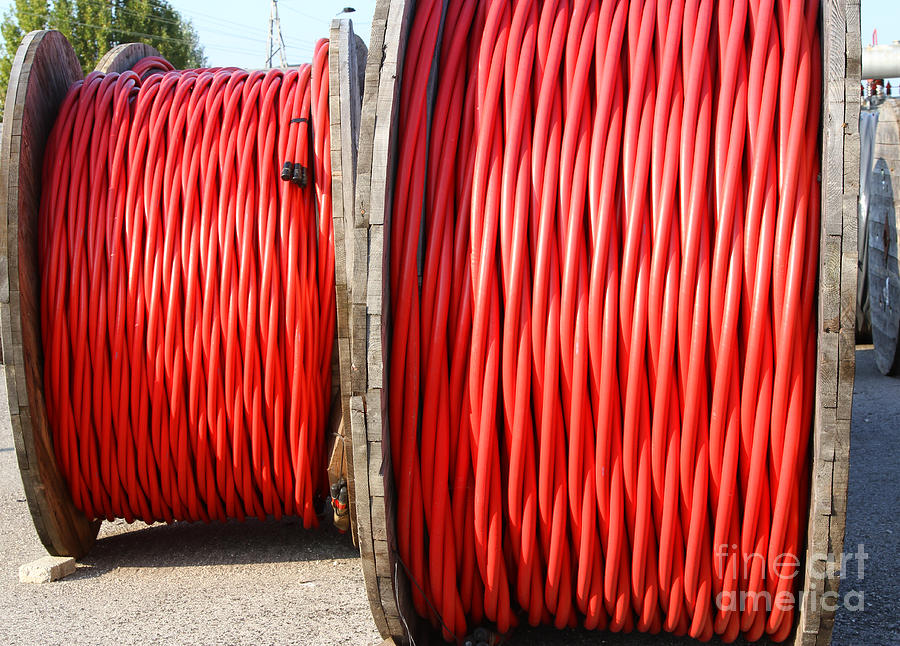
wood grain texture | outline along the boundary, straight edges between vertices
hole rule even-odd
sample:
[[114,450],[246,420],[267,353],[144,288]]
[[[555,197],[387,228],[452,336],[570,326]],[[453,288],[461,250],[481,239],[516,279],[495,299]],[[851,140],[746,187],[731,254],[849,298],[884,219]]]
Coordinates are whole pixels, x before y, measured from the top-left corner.
[[811,485],[802,604],[793,642],[796,646],[828,645],[831,639],[835,611],[823,609],[822,594],[838,588],[840,568],[828,563],[829,555],[839,560],[843,549],[849,457],[850,419],[855,365],[855,305],[857,278],[857,205],[859,190],[859,144],[860,21],[859,0],[822,0],[823,83],[822,180],[822,199],[817,330],[818,336],[815,406],[811,462]]
[[365,63],[366,47],[354,33],[351,20],[334,19],[331,26],[329,52],[329,104],[331,136],[332,212],[334,239],[336,314],[337,322],[336,353],[339,369],[340,403],[342,423],[340,439],[343,444],[346,469],[344,476],[348,484],[349,508],[353,541],[358,545],[358,535],[356,515],[355,482],[352,445],[350,399],[351,365],[350,350],[351,344],[350,303],[348,275],[352,274],[352,238],[355,196],[355,185],[362,88],[358,66]]
[[160,54],[155,48],[144,43],[123,43],[116,46],[110,50],[100,59],[95,67],[95,71],[105,73],[120,73],[131,69],[140,60],[149,56],[159,56]]
[[406,0],[378,0],[373,17],[360,120],[354,219],[347,249],[350,312],[351,416],[359,539],[366,588],[376,625],[383,637],[393,639],[398,643],[409,643],[409,629],[415,638],[419,633],[419,621],[412,609],[409,586],[396,552],[394,483],[391,473],[386,394],[383,388],[386,366],[390,295],[386,286],[390,233],[390,214],[394,154],[398,130],[397,104],[405,45],[413,2]]
[[0,312],[3,352],[7,362],[6,383],[12,426],[19,466],[28,503],[39,537],[49,552],[54,555],[82,557],[95,541],[100,522],[91,522],[74,506],[65,481],[56,464],[45,404],[43,385],[43,360],[40,325],[40,279],[37,254],[40,182],[44,148],[59,107],[70,85],[81,77],[81,69],[72,47],[61,33],[54,31],[35,31],[26,35],[13,61],[5,107],[5,120],[0,146],[0,252]]

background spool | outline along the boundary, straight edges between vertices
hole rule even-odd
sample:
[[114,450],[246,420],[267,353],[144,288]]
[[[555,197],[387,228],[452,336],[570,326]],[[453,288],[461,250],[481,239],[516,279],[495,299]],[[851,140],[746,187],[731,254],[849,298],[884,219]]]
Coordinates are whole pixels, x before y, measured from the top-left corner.
[[[37,254],[37,231],[41,170],[45,145],[59,108],[70,86],[82,77],[81,67],[69,42],[57,31],[34,31],[25,36],[13,62],[7,97],[7,123],[0,141],[0,179],[5,193],[0,202],[0,317],[4,354],[7,358],[6,382],[17,456],[30,511],[40,539],[51,554],[82,557],[94,543],[101,522],[88,520],[74,505],[66,483],[55,461],[43,390],[43,355],[41,344],[39,301],[40,282]],[[153,47],[140,43],[125,43],[111,49],[97,64],[96,71],[107,73],[125,71],[144,57],[159,55]],[[333,44],[330,56],[335,62],[342,58],[355,61],[365,54],[365,46],[359,47],[347,20],[335,20],[335,30],[344,37]],[[346,145],[355,154],[355,136],[349,131],[349,118],[342,128],[339,121],[330,154],[342,156]],[[355,89],[346,91],[348,96],[360,96],[358,75],[336,76],[337,65],[329,75],[329,86],[339,93],[341,83],[351,83]],[[341,410],[338,406],[333,429],[341,428]],[[340,108],[332,99],[329,111]],[[341,435],[342,449],[350,442]],[[347,479],[352,499],[352,477]]]
[[900,371],[897,349],[900,335],[900,263],[898,259],[898,239],[895,197],[900,189],[900,111],[897,100],[887,100],[880,106],[875,138],[874,157],[869,184],[869,215],[866,230],[868,257],[869,312],[872,326],[872,340],[874,345],[876,365],[884,375],[897,375]]
[[[387,368],[384,350],[390,329],[387,274],[390,227],[391,185],[398,127],[396,106],[412,4],[409,0],[378,0],[373,20],[370,50],[383,52],[382,60],[368,60],[360,135],[354,239],[354,288],[350,307],[352,378],[350,398],[360,544],[365,580],[373,616],[382,636],[406,643],[426,632],[411,605],[409,581],[396,558],[394,489],[405,485],[393,482],[383,386]],[[802,603],[793,642],[798,645],[829,644],[835,611],[822,608],[822,594],[838,590],[840,556],[843,546],[849,454],[850,415],[855,365],[856,234],[859,169],[858,92],[860,73],[859,0],[825,0],[822,4],[824,103],[822,143],[822,205],[816,393],[811,463],[811,492]],[[830,553],[839,563],[826,563]]]
[[161,54],[153,47],[143,43],[122,43],[110,50],[100,59],[95,67],[95,71],[103,73],[119,73],[131,69],[140,60],[146,57],[153,56],[158,56]]
[[857,291],[856,338],[858,343],[871,342],[871,324],[868,297],[867,223],[873,179],[872,171],[875,142],[879,113],[877,109],[863,109],[860,114],[860,188],[858,230],[858,268]]

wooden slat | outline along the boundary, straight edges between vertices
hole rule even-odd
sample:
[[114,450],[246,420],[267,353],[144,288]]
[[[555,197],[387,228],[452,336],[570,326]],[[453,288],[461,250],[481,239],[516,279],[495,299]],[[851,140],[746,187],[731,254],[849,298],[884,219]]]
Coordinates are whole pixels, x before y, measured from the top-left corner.
[[389,294],[386,285],[387,255],[389,251],[392,160],[397,137],[397,103],[404,50],[412,3],[406,0],[378,0],[374,13],[369,50],[374,53],[367,62],[360,126],[354,220],[348,247],[348,275],[350,312],[351,400],[362,404],[364,411],[354,413],[351,419],[357,482],[366,479],[365,493],[360,485],[357,490],[357,512],[360,546],[365,564],[363,570],[374,618],[383,637],[407,644],[406,624],[415,622],[409,599],[408,585],[396,559],[394,495],[391,473],[384,385]]
[[828,645],[831,639],[834,613],[823,611],[821,595],[839,586],[839,568],[826,567],[827,554],[838,555],[842,552],[846,507],[846,475],[849,463],[850,416],[855,365],[855,307],[857,276],[857,204],[859,189],[859,106],[860,46],[859,0],[823,0],[822,12],[824,79],[822,173],[822,208],[816,393],[811,465],[811,494],[803,588],[804,592],[794,645]]
[[339,398],[343,433],[338,439],[343,445],[345,471],[343,475],[348,485],[350,522],[354,543],[358,543],[357,510],[352,446],[350,398],[351,394],[351,352],[350,297],[347,277],[352,273],[352,254],[347,251],[351,248],[361,93],[358,65],[366,60],[366,46],[354,35],[351,20],[334,19],[331,26],[329,50],[329,104],[331,135],[332,207],[335,261],[335,286],[337,329],[335,352],[338,368]]
[[6,384],[14,439],[26,497],[40,539],[52,555],[82,557],[94,543],[100,523],[88,520],[74,505],[63,477],[56,464],[44,398],[40,314],[40,277],[36,252],[37,246],[41,170],[45,145],[60,104],[72,83],[81,78],[81,69],[72,47],[61,33],[54,31],[35,31],[26,35],[13,60],[5,107],[5,119],[0,146],[0,310],[3,352],[6,362]]

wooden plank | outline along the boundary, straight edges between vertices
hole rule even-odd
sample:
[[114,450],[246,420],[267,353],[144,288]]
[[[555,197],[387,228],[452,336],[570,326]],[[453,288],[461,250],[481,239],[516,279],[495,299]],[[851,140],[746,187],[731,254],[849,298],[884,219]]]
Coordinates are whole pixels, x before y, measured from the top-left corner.
[[375,567],[364,567],[364,576],[376,622],[383,637],[405,644],[408,640],[405,617],[414,618],[409,602],[408,585],[397,562],[393,527],[395,512],[389,454],[384,386],[385,358],[383,351],[388,323],[386,317],[389,294],[385,288],[389,233],[393,153],[398,125],[396,111],[405,42],[413,3],[406,0],[378,0],[373,17],[369,59],[366,65],[362,110],[360,116],[355,202],[351,237],[348,241],[348,282],[350,295],[351,375],[352,400],[365,406],[365,415],[352,415],[355,465],[357,480],[367,479],[365,498],[360,487],[357,491],[358,518],[360,525],[360,544],[367,543],[367,553],[374,559]]
[[72,83],[81,78],[81,69],[71,46],[61,33],[54,31],[33,31],[25,36],[13,60],[5,109],[6,118],[0,140],[0,220],[3,230],[0,240],[0,282],[4,287],[0,301],[3,353],[7,363],[6,382],[12,427],[23,484],[34,523],[41,540],[51,554],[80,558],[93,545],[100,524],[86,518],[75,506],[55,459],[44,399],[40,315],[40,274],[36,257],[40,194],[40,177],[45,145],[60,104]]
[[[351,370],[351,395],[364,395],[366,390],[367,348],[368,324],[365,304],[352,303],[350,307],[350,323],[352,327],[350,340],[351,344],[350,348]],[[364,231],[361,235],[365,235]]]
[[820,408],[821,412],[816,421],[820,427],[816,429],[814,445],[813,447],[814,451],[815,459],[829,462],[834,461],[835,451],[835,439],[834,434],[837,424],[836,409]]
[[828,333],[838,331],[840,324],[841,297],[840,288],[841,246],[843,236],[840,234],[824,235],[821,242],[820,277],[820,284],[821,296],[820,300],[822,323],[820,330]]
[[855,365],[854,341],[857,258],[857,204],[859,188],[859,118],[860,34],[858,0],[824,0],[822,4],[823,82],[825,93],[823,109],[822,211],[817,366],[810,504],[806,548],[807,562],[822,566],[823,578],[810,574],[816,567],[804,567],[803,600],[793,641],[795,645],[830,644],[833,614],[822,610],[821,596],[826,590],[838,589],[839,572],[825,570],[825,562],[814,561],[841,551],[846,507],[846,488],[843,475],[849,464],[849,425]]
[[[353,456],[350,407],[352,365],[350,351],[352,340],[350,301],[348,282],[348,239],[352,239],[352,229],[347,226],[353,219],[359,115],[361,104],[357,65],[361,57],[365,58],[365,51],[359,52],[360,43],[353,32],[352,23],[345,19],[334,19],[331,26],[329,49],[329,112],[331,132],[332,207],[335,262],[335,292],[337,325],[336,352],[339,377],[341,414],[346,432],[342,439],[348,456]],[[355,492],[355,471],[353,459],[345,460],[345,478],[348,485],[350,519],[354,543],[358,544],[357,507]]]
[[825,93],[823,123],[823,145],[822,178],[823,196],[822,217],[825,235],[840,235],[842,231],[842,211],[841,206],[843,194],[843,164],[844,110],[845,88],[843,77],[828,80],[824,85]]
[[[353,458],[355,471],[358,475],[354,494],[357,501],[357,521],[359,545],[367,594],[374,621],[381,635],[389,635],[388,627],[381,602],[374,565],[378,557],[375,552],[375,546],[371,531],[371,517],[370,513],[368,479],[365,475],[368,468],[368,461],[366,435],[365,407],[361,396],[356,395],[350,398],[351,418],[351,428],[353,435]],[[387,558],[387,552],[380,557]]]
[[378,497],[383,499],[386,494],[386,483],[390,478],[389,468],[383,459],[387,454],[389,444],[384,436],[384,429],[383,424],[384,414],[380,402],[383,397],[383,390],[371,389],[366,396],[367,411],[366,420],[367,427],[369,472],[370,476],[369,483],[369,492],[370,498]]
[[[391,577],[391,569],[389,559],[380,559],[375,562],[377,575],[383,577]],[[375,549],[375,553],[380,554],[387,554],[389,549],[386,541],[375,540],[374,543]]]

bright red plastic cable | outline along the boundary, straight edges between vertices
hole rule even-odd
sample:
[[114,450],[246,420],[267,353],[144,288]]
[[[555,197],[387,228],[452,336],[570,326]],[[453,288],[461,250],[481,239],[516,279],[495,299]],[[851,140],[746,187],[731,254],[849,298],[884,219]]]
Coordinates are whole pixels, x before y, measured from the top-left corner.
[[817,1],[755,0],[727,3],[708,0],[483,0],[475,2],[418,1],[414,8],[401,78],[400,123],[390,246],[391,327],[388,402],[400,558],[412,579],[415,609],[454,640],[485,620],[504,632],[519,621],[615,630],[667,631],[703,639],[787,639],[797,605],[771,603],[780,593],[796,595],[799,561],[805,530],[815,366],[815,308],[819,218],[818,139],[821,90]]
[[[318,41],[312,65],[260,72],[225,69],[174,71],[166,60],[152,56],[122,74],[91,74],[70,89],[49,139],[44,162],[40,241],[45,394],[56,455],[76,505],[89,517],[172,521],[298,515],[306,527],[317,524],[316,504],[324,489],[324,435],[330,401],[334,309],[327,40]],[[308,178],[295,183],[280,178],[285,161]]]

